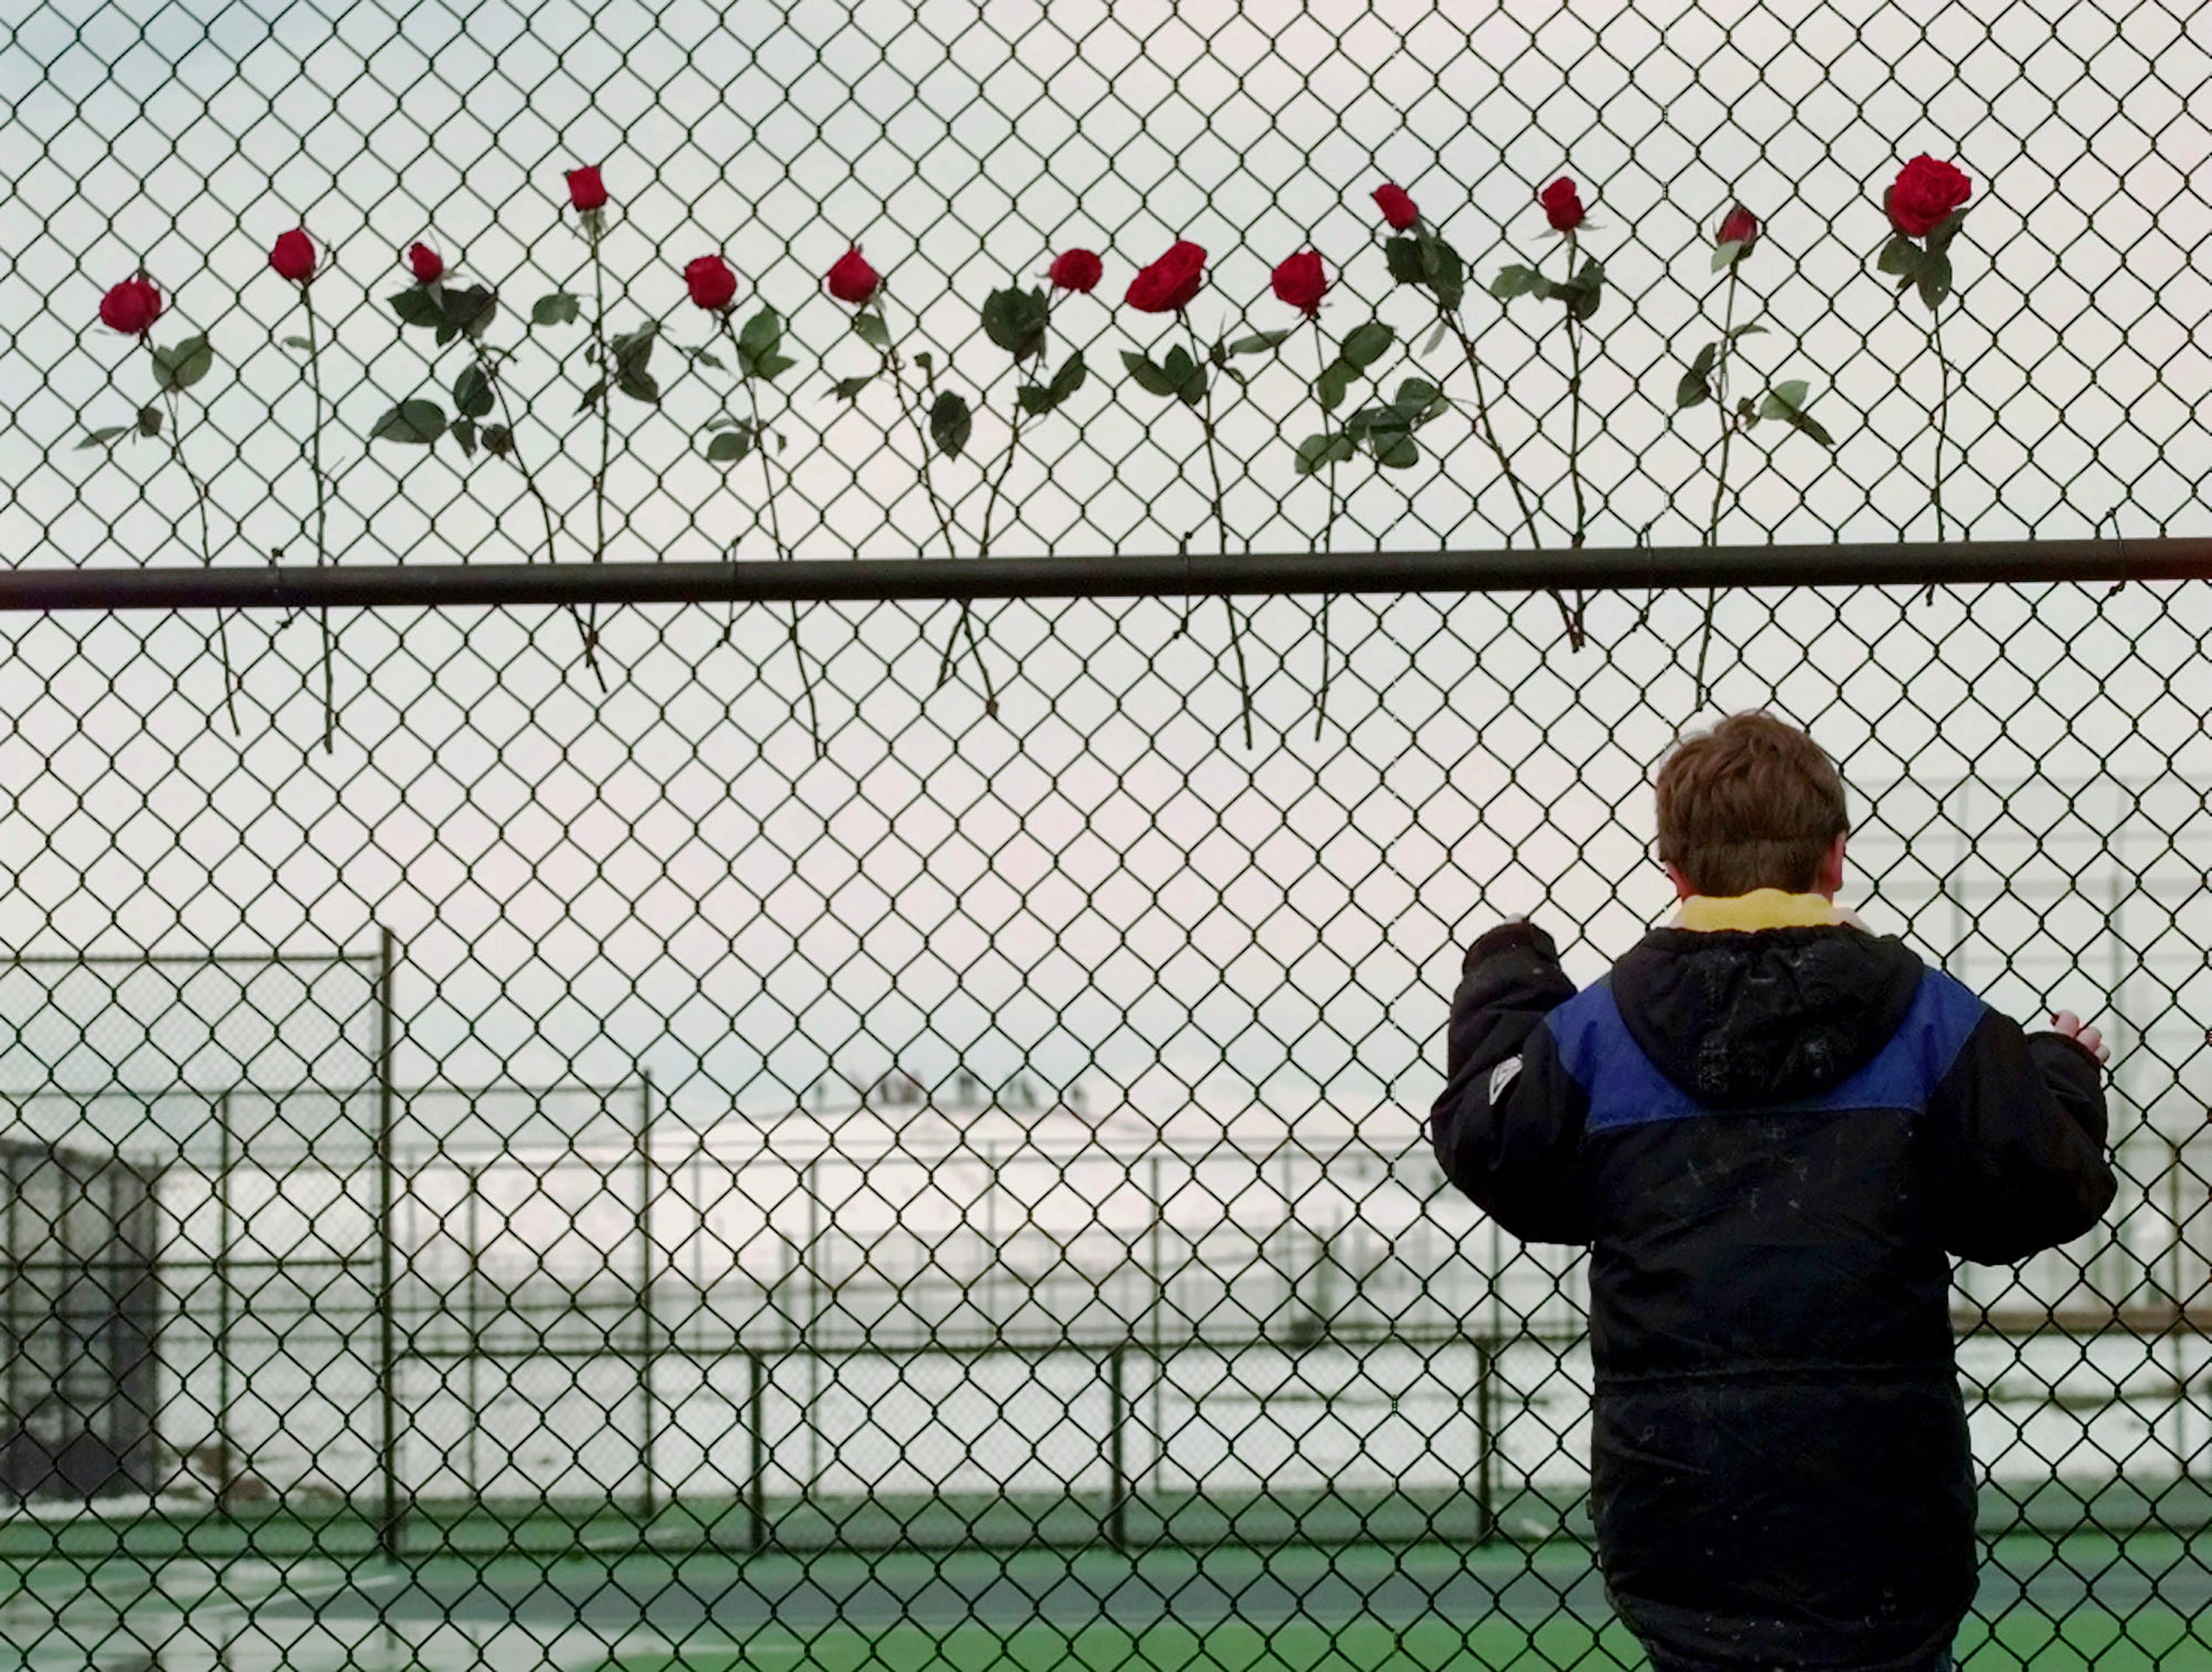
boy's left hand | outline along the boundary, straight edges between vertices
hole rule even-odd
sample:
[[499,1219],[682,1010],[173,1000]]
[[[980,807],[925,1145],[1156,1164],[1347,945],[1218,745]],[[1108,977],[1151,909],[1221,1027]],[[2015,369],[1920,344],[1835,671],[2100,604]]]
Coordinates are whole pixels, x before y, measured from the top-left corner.
[[2053,1016],[2051,1024],[2053,1031],[2074,1040],[2093,1054],[2101,1065],[2109,1063],[2110,1050],[2097,1029],[2084,1025],[2080,1018],[2072,1012],[2059,1012]]

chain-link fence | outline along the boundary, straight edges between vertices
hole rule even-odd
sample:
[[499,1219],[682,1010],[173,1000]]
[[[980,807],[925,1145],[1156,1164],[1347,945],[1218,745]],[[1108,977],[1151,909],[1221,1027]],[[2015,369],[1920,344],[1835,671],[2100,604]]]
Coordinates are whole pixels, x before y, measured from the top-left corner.
[[[1810,726],[1850,782],[1854,903],[2014,1015],[2070,1006],[2112,1036],[2117,1203],[2097,1232],[2014,1268],[1959,1268],[1953,1308],[1980,1483],[1985,1585],[1959,1646],[1972,1665],[2203,1666],[2207,1468],[2208,711],[2203,498],[2209,51],[2186,9],[1971,0],[1911,19],[1873,0],[1625,9],[967,3],[120,9],[52,0],[0,22],[0,1091],[7,1233],[0,1652],[41,1672],[137,1669],[933,1667],[1636,1665],[1588,1545],[1589,1359],[1583,1256],[1512,1242],[1443,1186],[1421,1134],[1461,946],[1497,915],[1534,911],[1586,981],[1663,913],[1647,775],[1685,723],[1763,703]],[[1019,581],[947,581],[847,558],[989,557]],[[1920,153],[1966,170],[1965,219],[1937,218],[1947,177],[1899,174]]]

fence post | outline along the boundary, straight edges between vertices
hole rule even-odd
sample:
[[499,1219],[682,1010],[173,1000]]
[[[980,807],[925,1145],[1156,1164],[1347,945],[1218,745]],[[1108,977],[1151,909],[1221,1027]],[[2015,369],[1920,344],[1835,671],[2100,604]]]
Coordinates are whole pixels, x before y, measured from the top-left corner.
[[481,1362],[485,1351],[481,1290],[482,1244],[480,1231],[481,1181],[482,1167],[461,1169],[467,1194],[465,1230],[468,1274],[465,1295],[466,1347],[468,1356],[467,1394],[469,1414],[468,1479],[475,1509],[482,1510],[483,1500],[480,1444],[486,1415],[482,1408]]
[[765,1505],[765,1475],[767,1466],[767,1446],[764,1423],[765,1365],[763,1354],[756,1349],[746,1352],[749,1382],[748,1400],[750,1452],[749,1476],[746,1487],[749,1548],[757,1554],[766,1547],[768,1531]]
[[228,1487],[233,1476],[231,1425],[234,1395],[231,1344],[233,1298],[230,1264],[234,1230],[231,1196],[231,1175],[234,1164],[230,1093],[224,1091],[217,1097],[218,1154],[216,1188],[218,1224],[215,1258],[217,1308],[216,1352],[218,1381],[216,1420],[217,1466],[216,1487],[219,1513],[228,1517],[233,1509]]
[[641,1521],[649,1523],[657,1511],[653,1456],[656,1412],[653,1386],[653,1340],[651,1141],[653,1114],[653,1083],[649,1071],[642,1071],[640,1077],[641,1092],[636,1140],[639,1174],[637,1224],[639,1261],[636,1291],[639,1328],[640,1462],[641,1474]]
[[1127,1346],[1117,1345],[1109,1351],[1105,1362],[1109,1401],[1108,1447],[1109,1475],[1109,1498],[1105,1532],[1109,1546],[1118,1552],[1127,1550],[1127,1506],[1128,1493],[1125,1451],[1127,1402],[1123,1382],[1123,1366]]
[[1493,1357],[1499,1337],[1477,1338],[1474,1342],[1476,1364],[1478,1437],[1477,1479],[1478,1511],[1477,1544],[1486,1544],[1496,1535],[1496,1527],[1493,1470],[1494,1440],[1492,1401]]
[[1152,1215],[1150,1230],[1151,1259],[1153,1274],[1151,1329],[1152,1367],[1152,1482],[1156,1497],[1164,1488],[1164,1310],[1168,1298],[1167,1278],[1164,1265],[1164,1207],[1162,1156],[1156,1148],[1150,1158],[1150,1176]]
[[378,981],[379,1041],[377,1064],[378,1116],[376,1149],[379,1178],[379,1319],[380,1444],[382,1501],[379,1533],[379,1548],[387,1559],[398,1560],[404,1546],[404,1523],[398,1471],[398,1421],[394,1158],[393,1154],[394,936],[390,927],[380,928]]

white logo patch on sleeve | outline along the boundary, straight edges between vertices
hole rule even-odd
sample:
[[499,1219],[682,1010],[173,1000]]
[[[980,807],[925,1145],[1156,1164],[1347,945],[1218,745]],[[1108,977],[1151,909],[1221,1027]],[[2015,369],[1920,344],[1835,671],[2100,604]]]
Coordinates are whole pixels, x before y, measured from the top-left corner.
[[1494,1069],[1489,1080],[1488,1102],[1492,1107],[1496,1106],[1504,1091],[1519,1073],[1522,1065],[1522,1057],[1516,1055],[1500,1062]]

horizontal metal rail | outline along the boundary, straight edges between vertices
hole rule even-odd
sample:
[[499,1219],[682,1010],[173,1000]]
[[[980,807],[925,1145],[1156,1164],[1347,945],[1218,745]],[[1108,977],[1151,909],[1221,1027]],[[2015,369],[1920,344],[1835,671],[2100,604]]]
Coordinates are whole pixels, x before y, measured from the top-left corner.
[[2040,540],[1328,553],[1164,555],[968,560],[881,559],[658,562],[0,569],[0,611],[367,608],[1118,597],[1723,587],[2145,581],[2212,578],[2212,538]]

